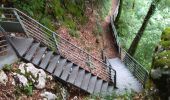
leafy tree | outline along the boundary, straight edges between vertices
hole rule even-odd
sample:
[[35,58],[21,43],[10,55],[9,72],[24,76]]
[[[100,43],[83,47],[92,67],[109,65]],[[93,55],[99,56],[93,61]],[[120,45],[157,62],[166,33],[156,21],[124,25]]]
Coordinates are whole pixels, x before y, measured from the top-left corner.
[[160,1],[161,0],[153,0],[151,4],[147,14],[144,19],[143,23],[136,35],[136,36],[133,41],[128,51],[128,53],[132,56],[134,56],[136,50],[140,40],[146,28],[150,18],[151,18],[154,13],[154,12],[156,9],[156,7]]

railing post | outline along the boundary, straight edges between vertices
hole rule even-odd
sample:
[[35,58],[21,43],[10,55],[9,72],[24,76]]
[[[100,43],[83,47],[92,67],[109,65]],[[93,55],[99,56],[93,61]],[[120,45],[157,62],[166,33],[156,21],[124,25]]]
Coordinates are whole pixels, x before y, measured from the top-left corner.
[[117,88],[117,79],[116,78],[117,74],[115,70],[114,73],[115,71],[114,80],[114,88]]
[[55,50],[57,54],[60,54],[59,49],[58,41],[57,41],[55,33],[52,33],[52,37],[54,38],[54,41],[53,41],[55,45]]
[[13,10],[14,13],[16,17],[21,25],[21,27],[22,27],[24,31],[27,36],[28,38],[29,36],[29,35],[23,23],[22,24],[22,19],[21,21],[20,17],[16,11],[17,10]]
[[144,77],[143,88],[145,88],[145,84],[148,77],[148,74],[147,71]]

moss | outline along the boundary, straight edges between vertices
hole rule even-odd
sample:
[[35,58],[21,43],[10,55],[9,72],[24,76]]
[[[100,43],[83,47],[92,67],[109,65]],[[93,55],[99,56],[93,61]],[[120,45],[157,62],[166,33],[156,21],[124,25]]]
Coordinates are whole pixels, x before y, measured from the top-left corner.
[[160,43],[164,49],[169,49],[170,47],[170,41],[161,41]]
[[159,68],[157,67],[162,68],[164,68],[162,67],[168,66],[169,69],[170,67],[170,59],[160,58],[162,59],[159,59],[155,60],[154,64],[154,68]]
[[170,45],[170,27],[168,28],[166,28],[162,33],[162,35],[160,45],[161,45],[163,49],[167,49],[162,52],[156,54],[154,59],[153,66],[154,68],[158,68],[158,67],[162,68],[166,66],[168,66],[169,69],[170,67],[170,49],[169,51]]
[[170,50],[168,50],[157,54],[156,57],[157,55],[158,59],[162,58],[166,58],[165,57],[170,60]]
[[162,34],[161,40],[168,41],[170,40],[170,27],[169,27],[165,29]]

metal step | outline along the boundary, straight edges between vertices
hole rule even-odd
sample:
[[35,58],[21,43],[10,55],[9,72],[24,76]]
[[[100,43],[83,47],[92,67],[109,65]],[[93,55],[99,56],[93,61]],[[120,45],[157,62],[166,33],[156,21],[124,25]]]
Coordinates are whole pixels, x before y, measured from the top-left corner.
[[97,76],[92,76],[89,83],[87,91],[90,93],[93,93],[96,83],[97,79]]
[[49,73],[53,73],[56,66],[60,57],[58,54],[57,56],[55,56],[51,59],[47,68],[47,70]]
[[65,68],[64,70],[63,68],[63,71],[60,78],[61,78],[61,79],[66,81],[70,73],[71,67],[73,66],[73,62],[72,64],[71,62],[67,64]]
[[75,80],[78,73],[79,67],[77,66],[73,66],[72,69],[71,73],[67,81],[68,82],[72,84],[73,84]]
[[98,79],[96,83],[96,85],[94,91],[95,94],[100,93],[103,82],[103,80],[102,79]]
[[60,59],[58,65],[57,63],[56,68],[54,72],[54,75],[59,77],[61,75],[63,68],[65,65],[67,60],[65,59]]
[[112,93],[114,88],[113,85],[109,85],[107,91],[108,89],[108,94]]
[[77,87],[80,87],[82,82],[85,75],[85,70],[84,69],[80,69],[78,73],[77,77],[74,83]]
[[104,81],[106,82],[103,82],[101,90],[101,94],[102,92],[105,93],[107,92],[108,85],[108,82]]
[[[48,65],[51,58],[53,54],[53,52],[52,51],[48,51],[45,55],[41,62],[39,66],[40,67],[43,69],[47,69],[46,68]],[[56,60],[56,62],[57,62],[57,61]]]
[[87,90],[89,82],[90,82],[91,74],[92,73],[86,73],[84,78],[83,79],[81,86],[81,87],[83,90]]
[[34,38],[29,38],[15,37],[8,37],[8,39],[13,48],[17,51],[17,55],[18,53],[20,57],[21,55],[21,57],[25,54],[32,44],[34,40],[32,39]]
[[36,52],[40,45],[40,43],[33,43],[33,44],[29,50],[26,54],[26,56],[24,58],[29,61],[31,61],[31,60]]
[[43,55],[47,48],[48,47],[40,47],[37,52],[32,61],[33,64],[38,65],[39,65],[40,62]]

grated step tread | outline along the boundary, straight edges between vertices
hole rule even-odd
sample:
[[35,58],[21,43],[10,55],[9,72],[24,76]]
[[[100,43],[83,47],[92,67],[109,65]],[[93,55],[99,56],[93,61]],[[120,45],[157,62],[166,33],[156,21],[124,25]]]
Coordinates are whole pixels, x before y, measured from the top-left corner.
[[61,79],[66,81],[69,75],[72,65],[73,67],[73,62],[72,64],[71,62],[67,64],[65,68],[64,70],[63,68],[63,72],[60,78],[61,78]]
[[107,91],[108,86],[108,82],[105,81],[105,83],[104,81],[101,89],[101,92],[106,93]]
[[91,77],[91,73],[86,73],[86,74],[82,82],[81,87],[83,90],[87,90],[89,82]]
[[40,62],[43,55],[47,48],[48,47],[40,47],[37,52],[35,56],[32,61],[32,63],[36,64],[34,65],[39,65]]
[[82,83],[83,79],[85,75],[85,70],[84,69],[80,69],[78,73],[77,77],[74,83],[76,86],[80,87]]
[[96,83],[97,79],[97,76],[92,76],[89,83],[87,91],[90,93],[93,93]]
[[79,67],[77,66],[73,66],[71,72],[71,73],[67,81],[68,82],[72,84],[73,84],[75,80],[78,73]]
[[50,59],[50,62],[48,66],[47,65],[47,70],[49,73],[53,73],[54,70],[57,64],[60,57],[58,54],[56,57],[55,55],[52,59],[51,61]]
[[109,85],[108,88],[108,92],[109,94],[113,92],[114,87],[111,85]]
[[47,69],[46,68],[48,65],[51,58],[53,54],[53,52],[51,51],[47,51],[47,52],[44,56],[44,57],[41,62],[39,66],[40,67],[43,69]]
[[56,68],[54,72],[54,75],[59,77],[61,75],[63,68],[65,65],[67,61],[66,59],[60,59],[58,65],[57,63]]
[[37,48],[38,49],[40,45],[40,43],[33,43],[33,44],[29,50],[26,54],[26,56],[24,58],[29,61],[31,61],[31,60],[36,52]]
[[103,82],[103,80],[102,79],[98,79],[96,83],[96,85],[94,91],[95,94],[100,93]]

